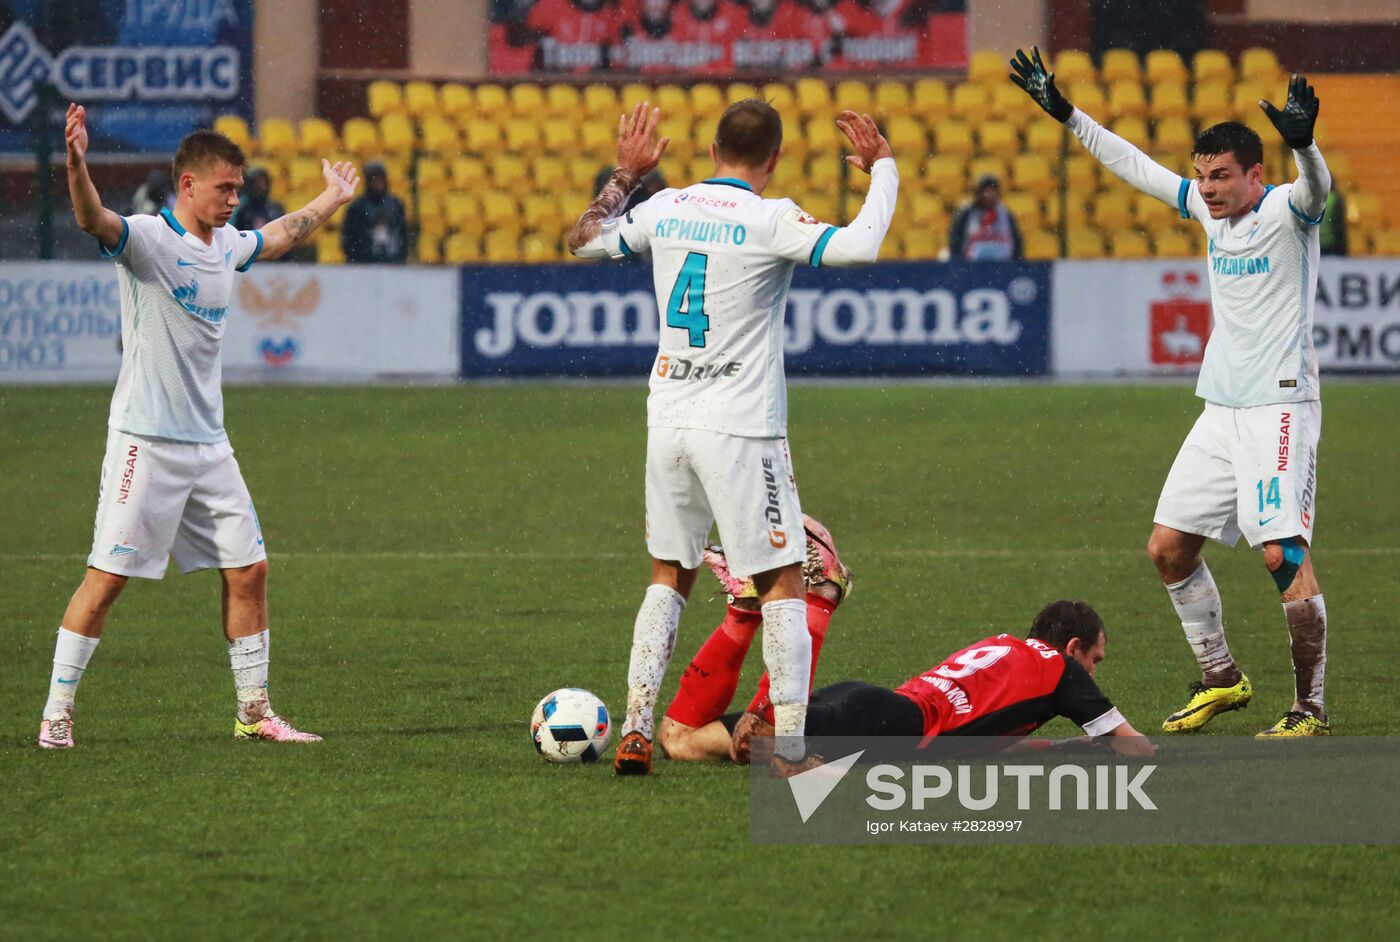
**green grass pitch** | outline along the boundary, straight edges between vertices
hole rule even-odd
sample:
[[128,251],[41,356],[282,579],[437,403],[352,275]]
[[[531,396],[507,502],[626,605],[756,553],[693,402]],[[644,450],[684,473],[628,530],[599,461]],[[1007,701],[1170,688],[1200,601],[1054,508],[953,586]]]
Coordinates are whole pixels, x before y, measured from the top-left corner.
[[[633,386],[522,385],[352,389],[267,387],[229,390],[227,420],[271,548],[272,696],[277,709],[327,738],[322,747],[272,747],[232,742],[232,694],[213,573],[132,583],[114,611],[79,696],[79,750],[51,755],[34,747],[56,626],[89,547],[109,388],[0,388],[0,611],[0,785],[0,938],[239,939],[714,937],[996,939],[1396,938],[1400,853],[1389,847],[757,847],[748,843],[746,773],[731,767],[662,764],[652,780],[615,780],[608,767],[547,767],[528,744],[527,719],[536,699],[557,686],[587,686],[621,710],[631,623],[648,572],[641,535],[645,391]],[[1183,701],[1195,666],[1143,549],[1160,484],[1199,407],[1187,388],[1024,385],[797,386],[791,434],[804,507],[832,527],[859,587],[834,620],[818,677],[896,683],[990,631],[1022,629],[1042,602],[1066,595],[1095,603],[1111,630],[1100,682],[1135,724],[1148,731]],[[1328,702],[1339,734],[1395,734],[1400,708],[1396,574],[1400,559],[1400,503],[1393,497],[1400,385],[1331,383],[1325,396],[1316,559],[1332,622]],[[1292,696],[1285,628],[1273,585],[1254,552],[1207,550],[1224,597],[1232,647],[1257,685],[1253,708],[1217,719],[1209,734],[1247,735],[1275,720]],[[723,613],[705,581],[684,616],[671,680]],[[759,658],[752,656],[739,696],[750,693]]]

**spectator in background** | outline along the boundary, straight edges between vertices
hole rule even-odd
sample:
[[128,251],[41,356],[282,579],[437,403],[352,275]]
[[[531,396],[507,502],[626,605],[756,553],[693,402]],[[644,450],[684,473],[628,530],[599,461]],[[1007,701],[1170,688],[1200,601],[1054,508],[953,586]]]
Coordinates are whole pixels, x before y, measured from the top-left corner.
[[156,215],[164,208],[173,209],[175,203],[169,170],[161,168],[151,171],[146,180],[133,194],[131,208],[131,215]]
[[1001,201],[1000,182],[996,176],[989,174],[978,179],[973,200],[954,217],[950,229],[948,241],[950,259],[957,260],[997,261],[1022,259],[1022,238],[1013,214]]
[[1339,190],[1334,175],[1332,187],[1325,208],[1323,220],[1319,228],[1320,244],[1321,255],[1344,256],[1349,255],[1346,216],[1347,211],[1345,201]]
[[405,209],[401,200],[389,193],[386,169],[382,163],[376,161],[366,164],[364,176],[367,191],[349,205],[341,232],[342,246],[348,263],[383,263],[402,264],[407,260],[408,237]]
[[229,223],[241,231],[256,230],[286,214],[284,207],[279,203],[270,199],[270,175],[264,167],[252,167],[246,175],[244,187],[240,195],[240,202]]

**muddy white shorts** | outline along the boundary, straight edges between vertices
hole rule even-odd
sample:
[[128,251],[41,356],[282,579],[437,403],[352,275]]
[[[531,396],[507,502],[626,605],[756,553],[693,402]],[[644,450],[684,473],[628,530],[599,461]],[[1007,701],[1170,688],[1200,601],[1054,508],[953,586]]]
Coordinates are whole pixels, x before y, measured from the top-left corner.
[[102,472],[93,546],[87,565],[109,573],[160,580],[172,554],[182,573],[211,568],[238,568],[266,559],[263,537],[252,501],[229,442],[198,444],[153,439],[110,429]]
[[653,558],[676,561],[686,568],[698,568],[712,524],[716,524],[731,572],[738,576],[748,576],[804,561],[806,540],[786,438],[753,438],[695,429],[652,427],[648,429],[646,477],[647,547]]
[[1267,542],[1302,536],[1311,546],[1315,517],[1317,451],[1322,420],[1319,400],[1242,408],[1232,408],[1208,403],[1177,454],[1161,494],[1154,519],[1157,523],[1233,546],[1242,534],[1255,549]]

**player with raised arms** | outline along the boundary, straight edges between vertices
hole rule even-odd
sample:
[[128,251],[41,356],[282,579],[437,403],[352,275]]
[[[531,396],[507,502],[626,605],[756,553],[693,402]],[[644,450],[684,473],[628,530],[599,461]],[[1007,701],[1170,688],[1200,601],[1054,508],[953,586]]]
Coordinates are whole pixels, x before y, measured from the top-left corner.
[[710,148],[716,175],[684,189],[665,189],[619,217],[629,195],[660,160],[670,139],[656,140],[659,111],[644,103],[620,119],[617,169],[569,234],[569,248],[578,257],[619,259],[650,250],[661,321],[659,349],[650,377],[645,495],[647,543],[652,560],[651,582],[636,618],[629,666],[626,716],[614,765],[618,774],[648,774],[652,766],[653,712],[710,528],[717,523],[734,572],[754,579],[762,609],[764,661],[771,676],[780,771],[800,767],[811,655],[801,565],[806,553],[801,512],[787,445],[783,337],[787,293],[795,265],[844,266],[874,263],[895,209],[899,177],[890,148],[869,116],[843,111],[837,123],[855,151],[846,161],[872,178],[864,206],[848,227],[838,228],[818,222],[788,199],[763,199],[781,156],[783,125],[776,109],[752,98],[727,107]]
[[271,709],[267,689],[269,640],[264,541],[256,512],[224,428],[221,383],[221,349],[236,272],[245,272],[258,259],[277,259],[310,235],[353,196],[359,179],[353,165],[323,162],[324,191],[303,208],[254,231],[241,232],[228,225],[243,181],[244,154],[230,139],[210,130],[194,131],[181,141],[172,164],[177,204],[157,215],[124,217],[104,207],[85,160],[88,143],[85,108],[75,104],[68,108],[65,131],[69,190],[78,224],[119,267],[123,359],[112,402],[92,549],[84,579],[72,597],[58,632],[49,694],[38,743],[49,750],[74,746],[73,711],[77,686],[101,637],[108,611],[131,577],[161,579],[172,554],[183,573],[217,567],[222,578],[223,622],[238,703],[234,730],[236,739],[313,743],[321,738],[298,730]]
[[1313,136],[1320,103],[1305,78],[1293,75],[1282,111],[1265,101],[1258,103],[1292,151],[1299,174],[1293,183],[1274,186],[1262,182],[1262,140],[1242,123],[1226,122],[1205,129],[1193,143],[1194,180],[1181,178],[1071,105],[1058,90],[1037,52],[1016,51],[1011,79],[1054,118],[1067,124],[1091,154],[1116,176],[1200,223],[1206,232],[1214,325],[1196,387],[1205,408],[1178,453],[1160,495],[1148,551],[1163,580],[1203,674],[1186,705],[1163,722],[1166,732],[1194,732],[1217,714],[1247,706],[1253,688],[1232,657],[1225,638],[1220,596],[1201,552],[1207,538],[1233,547],[1242,535],[1262,554],[1280,594],[1291,640],[1296,698],[1280,720],[1259,736],[1288,737],[1326,734],[1331,730],[1324,704],[1327,617],[1310,552],[1315,521],[1316,459],[1321,420],[1318,369],[1312,334],[1319,255],[1319,229],[1332,181]]

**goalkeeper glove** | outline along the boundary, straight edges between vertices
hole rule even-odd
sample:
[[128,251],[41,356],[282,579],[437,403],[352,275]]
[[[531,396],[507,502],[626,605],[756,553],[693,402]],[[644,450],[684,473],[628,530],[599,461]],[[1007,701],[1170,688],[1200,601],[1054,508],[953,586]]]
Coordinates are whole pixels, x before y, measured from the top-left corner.
[[1073,107],[1055,87],[1053,72],[1048,72],[1044,65],[1037,47],[1033,47],[1033,55],[1029,59],[1023,50],[1017,49],[1016,58],[1009,61],[1015,73],[1010,76],[1011,81],[1024,90],[1043,110],[1062,123],[1068,120],[1074,111]]
[[1302,76],[1293,75],[1290,80],[1286,104],[1281,111],[1264,99],[1258,103],[1287,144],[1294,149],[1305,149],[1313,143],[1315,126],[1320,104],[1313,89]]

